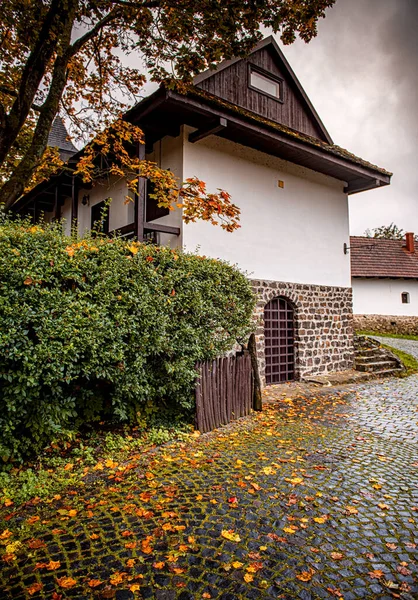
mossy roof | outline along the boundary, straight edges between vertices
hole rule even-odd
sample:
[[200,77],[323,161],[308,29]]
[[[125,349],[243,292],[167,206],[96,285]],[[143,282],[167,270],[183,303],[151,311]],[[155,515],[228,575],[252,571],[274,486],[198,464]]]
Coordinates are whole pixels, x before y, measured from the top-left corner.
[[392,173],[357,156],[345,149],[335,144],[329,144],[310,135],[297,131],[286,126],[266,118],[212,94],[195,86],[188,90],[186,95],[192,98],[200,99],[206,103],[227,110],[256,123],[283,134],[298,141],[319,149],[327,153],[347,160],[361,166],[372,169],[386,176],[392,176]]

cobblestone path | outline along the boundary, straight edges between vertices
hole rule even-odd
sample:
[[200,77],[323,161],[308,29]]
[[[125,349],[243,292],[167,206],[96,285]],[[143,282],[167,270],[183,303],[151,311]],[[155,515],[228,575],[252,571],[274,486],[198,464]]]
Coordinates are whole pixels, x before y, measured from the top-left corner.
[[0,530],[1,551],[0,592],[1,600],[31,598],[51,599],[154,598],[158,600],[235,599],[391,599],[413,600],[418,598],[418,401],[418,377],[369,384],[347,391],[324,389],[303,397],[287,397],[285,385],[267,390],[270,402],[262,413],[208,435],[167,447],[146,459],[134,455],[127,464],[117,465],[117,458],[97,467],[86,476],[85,486],[45,503],[39,503],[8,515]]

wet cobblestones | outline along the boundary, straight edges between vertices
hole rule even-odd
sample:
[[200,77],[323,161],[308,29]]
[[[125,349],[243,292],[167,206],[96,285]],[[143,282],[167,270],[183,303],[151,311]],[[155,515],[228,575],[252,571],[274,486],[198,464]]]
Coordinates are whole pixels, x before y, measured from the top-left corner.
[[300,398],[286,398],[285,388],[278,386],[267,391],[276,401],[260,414],[186,444],[171,445],[144,462],[134,456],[128,465],[103,465],[103,478],[74,491],[70,495],[12,513],[2,525],[3,536],[0,599],[115,599],[154,598],[160,600],[217,599],[221,600],[252,599],[314,600],[319,599],[413,600],[418,598],[418,414],[417,409],[418,377],[364,385],[346,393],[322,390]]

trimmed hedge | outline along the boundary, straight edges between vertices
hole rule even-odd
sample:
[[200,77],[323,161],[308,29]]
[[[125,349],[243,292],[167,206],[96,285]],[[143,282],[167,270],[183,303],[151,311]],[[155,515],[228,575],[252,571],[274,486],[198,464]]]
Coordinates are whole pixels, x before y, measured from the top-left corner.
[[254,299],[248,280],[239,270],[224,262],[164,248],[100,236],[81,239],[64,235],[60,225],[33,226],[27,221],[11,221],[3,217],[0,222],[0,455],[4,461],[18,460],[40,449],[56,437],[76,431],[81,424],[101,419],[119,422],[143,422],[149,414],[161,409],[191,411],[194,401],[195,361],[210,359],[232,348],[237,340],[245,340],[251,328]]

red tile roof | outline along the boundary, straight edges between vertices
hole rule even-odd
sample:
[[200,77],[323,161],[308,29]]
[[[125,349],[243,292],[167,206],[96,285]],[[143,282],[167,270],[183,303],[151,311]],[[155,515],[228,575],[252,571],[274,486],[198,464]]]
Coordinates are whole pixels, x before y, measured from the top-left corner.
[[370,238],[357,236],[351,236],[350,241],[351,269],[352,277],[374,277],[397,278],[411,278],[418,279],[418,243],[415,241],[415,252],[411,253],[406,250],[405,244],[405,240],[395,240]]

